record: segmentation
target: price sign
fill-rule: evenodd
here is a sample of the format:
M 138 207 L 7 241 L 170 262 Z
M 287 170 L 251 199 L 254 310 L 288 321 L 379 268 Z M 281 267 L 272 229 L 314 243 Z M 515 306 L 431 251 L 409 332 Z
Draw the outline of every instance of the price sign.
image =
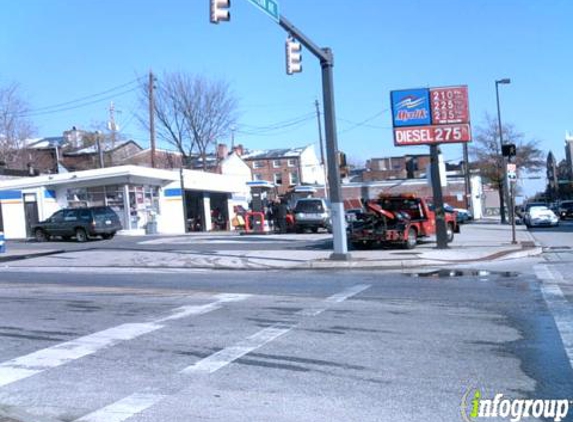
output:
M 415 145 L 443 143 L 452 143 L 467 142 L 471 141 L 471 134 L 469 124 L 454 124 L 450 125 L 445 125 L 421 126 L 398 128 L 394 128 L 394 142 L 395 146 Z
M 457 86 L 455 87 L 431 88 L 430 93 L 432 117 L 432 124 L 469 123 L 468 92 L 467 86 Z

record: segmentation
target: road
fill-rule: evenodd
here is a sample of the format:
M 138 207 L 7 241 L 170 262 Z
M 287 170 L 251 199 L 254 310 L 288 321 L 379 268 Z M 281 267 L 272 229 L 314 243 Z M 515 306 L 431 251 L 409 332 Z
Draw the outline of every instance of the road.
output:
M 43 421 L 279 421 L 460 421 L 463 394 L 478 387 L 485 397 L 500 393 L 512 398 L 573 399 L 571 323 L 573 275 L 569 273 L 571 254 L 563 247 L 572 245 L 569 223 L 555 230 L 534 230 L 534 236 L 546 245 L 546 253 L 540 258 L 490 263 L 409 274 L 378 271 L 211 272 L 204 270 L 180 271 L 169 270 L 123 271 L 115 268 L 44 273 L 24 268 L 5 268 L 0 275 L 0 409 L 11 411 L 24 421 L 31 415 Z

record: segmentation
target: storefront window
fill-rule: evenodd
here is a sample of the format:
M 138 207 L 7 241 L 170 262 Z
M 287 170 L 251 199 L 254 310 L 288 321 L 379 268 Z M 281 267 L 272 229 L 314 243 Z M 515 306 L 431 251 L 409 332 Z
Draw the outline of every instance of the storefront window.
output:
M 98 206 L 110 206 L 116 213 L 122 222 L 123 227 L 133 229 L 144 228 L 148 221 L 156 218 L 160 211 L 159 202 L 159 188 L 155 186 L 129 185 L 129 200 L 130 208 L 128 213 L 124 208 L 124 185 L 108 185 L 103 186 L 83 188 L 67 189 L 67 195 L 68 207 L 75 208 Z

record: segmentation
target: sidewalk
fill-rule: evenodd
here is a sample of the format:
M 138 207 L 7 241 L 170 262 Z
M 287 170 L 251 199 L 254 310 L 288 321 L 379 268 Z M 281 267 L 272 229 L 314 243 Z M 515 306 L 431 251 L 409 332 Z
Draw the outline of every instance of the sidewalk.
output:
M 536 245 L 532 236 L 522 225 L 517 227 L 517 244 L 511 244 L 511 227 L 492 221 L 483 221 L 476 223 L 463 225 L 449 248 L 444 250 L 438 250 L 433 242 L 420 243 L 414 250 L 394 249 L 379 249 L 363 251 L 350 251 L 351 259 L 347 261 L 335 261 L 328 259 L 333 251 L 301 249 L 262 250 L 260 243 L 253 242 L 253 249 L 245 250 L 225 250 L 225 245 L 221 243 L 221 249 L 213 251 L 200 251 L 171 249 L 167 251 L 124 250 L 120 249 L 63 252 L 58 250 L 43 249 L 9 250 L 5 256 L 0 256 L 0 261 L 13 261 L 5 265 L 12 267 L 61 267 L 65 258 L 65 267 L 82 268 L 178 268 L 182 269 L 193 268 L 231 270 L 312 269 L 346 268 L 350 269 L 371 268 L 384 268 L 389 269 L 453 265 L 474 262 L 522 258 L 541 254 L 542 249 Z M 183 237 L 171 239 L 175 246 Z M 202 236 L 211 236 L 205 232 Z

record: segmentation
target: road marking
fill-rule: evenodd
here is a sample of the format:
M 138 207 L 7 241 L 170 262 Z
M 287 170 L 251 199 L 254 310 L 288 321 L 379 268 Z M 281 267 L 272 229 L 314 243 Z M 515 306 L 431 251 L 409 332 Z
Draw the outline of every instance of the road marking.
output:
M 564 278 L 559 272 L 549 268 L 547 265 L 536 265 L 534 269 L 537 276 L 541 281 L 541 291 L 545 301 L 554 319 L 563 343 L 565 351 L 569 359 L 570 366 L 573 368 L 573 307 L 565 297 L 560 287 L 556 282 L 563 282 Z
M 217 301 L 202 305 L 185 306 L 173 309 L 170 315 L 145 323 L 132 323 L 124 324 L 37 351 L 5 362 L 0 364 L 0 387 L 10 384 L 37 374 L 46 370 L 60 366 L 89 355 L 93 354 L 102 349 L 113 346 L 121 342 L 131 340 L 165 327 L 160 323 L 179 319 L 194 315 L 200 315 L 220 309 L 224 303 L 244 300 L 252 295 L 242 294 L 219 294 L 215 296 Z
M 279 323 L 258 332 L 233 346 L 228 347 L 182 370 L 182 374 L 203 373 L 212 373 L 281 336 L 285 334 L 300 323 Z M 121 422 L 147 409 L 168 396 L 141 392 L 122 399 L 103 408 L 82 417 L 73 422 Z M 357 285 L 329 297 L 322 301 L 322 305 L 311 309 L 312 313 L 296 312 L 300 317 L 315 316 L 326 310 L 331 306 L 341 302 L 369 288 L 371 285 Z M 242 300 L 251 295 L 231 294 L 222 294 L 217 296 L 220 301 L 233 301 Z M 174 312 L 178 315 L 183 312 Z
M 122 422 L 136 414 L 141 412 L 152 406 L 167 396 L 157 394 L 143 393 L 136 393 L 121 400 L 78 419 L 74 422 Z
M 233 346 L 228 347 L 207 357 L 180 371 L 185 374 L 200 373 L 212 373 L 224 367 L 281 336 L 287 333 L 301 322 L 293 322 L 291 323 L 278 323 L 273 325 L 258 332 Z M 368 285 L 357 285 L 352 287 L 325 299 L 321 305 L 305 310 L 297 312 L 296 315 L 303 316 L 316 316 L 323 312 L 334 304 L 339 303 L 365 290 L 371 286 Z
M 132 323 L 118 326 L 70 341 L 59 344 L 0 364 L 0 387 L 19 380 L 36 374 L 45 370 L 59 366 L 94 353 L 101 349 L 109 347 L 122 341 L 130 340 L 159 329 L 164 326 L 151 323 Z

